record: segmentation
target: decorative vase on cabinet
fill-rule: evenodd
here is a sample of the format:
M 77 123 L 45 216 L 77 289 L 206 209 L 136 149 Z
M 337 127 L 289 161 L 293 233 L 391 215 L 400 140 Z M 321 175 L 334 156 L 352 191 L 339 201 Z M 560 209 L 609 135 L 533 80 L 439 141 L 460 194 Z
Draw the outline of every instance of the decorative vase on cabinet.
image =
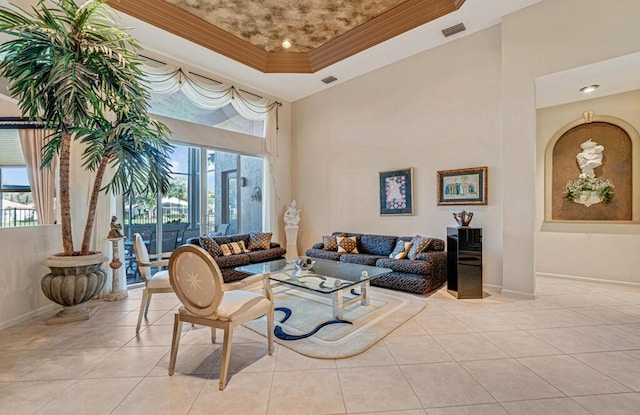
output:
M 482 228 L 460 227 L 447 227 L 447 289 L 450 294 L 459 299 L 467 299 L 482 298 L 483 294 L 482 273 L 483 275 L 482 256 Z

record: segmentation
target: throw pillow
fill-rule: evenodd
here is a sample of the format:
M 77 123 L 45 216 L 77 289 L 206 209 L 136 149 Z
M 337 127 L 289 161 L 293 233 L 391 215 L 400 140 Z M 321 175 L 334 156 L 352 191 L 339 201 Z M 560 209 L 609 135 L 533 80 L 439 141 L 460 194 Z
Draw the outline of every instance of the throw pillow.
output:
M 342 236 L 338 236 L 336 237 L 338 248 L 338 253 L 352 253 L 356 254 L 359 253 L 357 249 L 357 242 L 355 236 L 348 237 Z
M 411 241 L 413 245 L 408 253 L 408 259 L 412 259 L 412 260 L 416 259 L 416 254 L 423 252 L 428 248 L 429 244 L 431 238 L 427 238 L 422 236 L 414 236 Z
M 257 233 L 251 232 L 249 236 L 249 244 L 248 248 L 250 251 L 259 250 L 269 250 L 272 236 L 272 233 Z
M 396 259 L 402 259 L 406 257 L 413 244 L 412 242 L 408 242 L 400 240 L 398 240 L 395 247 L 393 251 L 389 256 L 389 258 Z
M 328 236 L 324 236 L 322 237 L 323 241 L 323 246 L 324 244 L 323 250 L 332 251 L 337 251 L 338 249 L 337 239 L 335 235 L 332 235 Z
M 225 244 L 221 244 L 220 247 L 224 256 L 229 256 L 235 254 L 239 254 L 247 252 L 249 252 L 246 248 L 244 244 L 244 241 L 241 241 L 237 242 L 233 242 Z
M 219 245 L 218 245 L 214 239 L 206 235 L 202 235 L 200 238 L 201 245 L 205 248 L 212 257 L 217 257 L 223 254 L 223 252 Z

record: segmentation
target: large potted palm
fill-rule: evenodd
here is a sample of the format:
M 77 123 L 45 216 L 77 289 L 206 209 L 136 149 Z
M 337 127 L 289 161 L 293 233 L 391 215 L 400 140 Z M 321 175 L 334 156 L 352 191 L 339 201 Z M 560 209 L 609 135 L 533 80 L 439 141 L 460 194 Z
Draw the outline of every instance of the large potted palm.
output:
M 78 6 L 74 0 L 40 1 L 30 10 L 0 7 L 0 32 L 10 35 L 11 39 L 0 45 L 0 54 L 4 55 L 0 68 L 0 75 L 8 79 L 10 93 L 16 99 L 23 115 L 39 122 L 51 133 L 42 149 L 44 169 L 49 165 L 57 154 L 59 162 L 59 202 L 63 252 L 52 256 L 43 263 L 52 270 L 42 280 L 42 288 L 47 298 L 66 307 L 60 315 L 62 321 L 90 318 L 90 310 L 83 304 L 103 289 L 105 277 L 100 265 L 107 259 L 101 253 L 90 251 L 90 245 L 100 190 L 122 193 L 167 192 L 169 181 L 171 145 L 167 141 L 168 129 L 162 124 L 153 120 L 148 113 L 148 96 L 139 66 L 135 39 L 115 25 L 114 17 L 106 6 L 106 0 L 94 0 Z M 70 155 L 72 149 L 82 151 L 83 168 L 95 173 L 82 242 L 79 250 L 75 249 L 73 241 L 70 183 Z M 108 169 L 112 169 L 112 179 L 104 186 L 103 180 Z M 80 146 L 71 145 L 75 140 Z

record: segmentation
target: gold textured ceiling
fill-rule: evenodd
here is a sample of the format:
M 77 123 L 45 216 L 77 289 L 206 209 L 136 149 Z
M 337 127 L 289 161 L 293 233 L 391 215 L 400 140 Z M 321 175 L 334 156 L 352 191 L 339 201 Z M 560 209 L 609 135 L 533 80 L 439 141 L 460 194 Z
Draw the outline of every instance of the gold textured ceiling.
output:
M 210 23 L 267 52 L 308 52 L 406 1 L 405 0 L 229 0 L 209 1 L 205 0 L 164 0 Z M 290 39 L 292 46 L 288 49 L 282 48 L 283 39 Z
M 312 73 L 394 37 L 459 9 L 466 0 L 223 0 L 108 0 L 113 8 L 265 73 Z M 281 47 L 284 39 L 290 40 L 293 46 L 287 50 Z

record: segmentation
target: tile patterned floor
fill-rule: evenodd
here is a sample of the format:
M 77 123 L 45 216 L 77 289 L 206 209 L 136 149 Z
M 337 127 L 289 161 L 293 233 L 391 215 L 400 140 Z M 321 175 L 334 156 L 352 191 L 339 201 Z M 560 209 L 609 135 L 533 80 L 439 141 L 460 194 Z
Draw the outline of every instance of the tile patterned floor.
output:
M 141 291 L 132 291 L 128 299 L 116 303 L 100 302 L 100 311 L 89 321 L 49 327 L 40 318 L 0 331 L 0 414 L 92 414 L 193 414 L 297 414 L 495 415 L 554 414 L 607 415 L 640 413 L 640 288 L 539 278 L 537 300 L 518 300 L 493 294 L 481 300 L 455 300 L 443 289 L 426 298 L 427 308 L 365 353 L 349 359 L 329 360 L 310 359 L 278 345 L 273 356 L 268 356 L 264 338 L 242 327 L 235 332 L 228 386 L 224 392 L 218 392 L 221 346 L 210 342 L 208 329 L 185 325 L 175 376 L 167 377 L 168 355 L 176 298 L 169 294 L 153 296 L 148 318 L 139 336 L 134 335 Z

